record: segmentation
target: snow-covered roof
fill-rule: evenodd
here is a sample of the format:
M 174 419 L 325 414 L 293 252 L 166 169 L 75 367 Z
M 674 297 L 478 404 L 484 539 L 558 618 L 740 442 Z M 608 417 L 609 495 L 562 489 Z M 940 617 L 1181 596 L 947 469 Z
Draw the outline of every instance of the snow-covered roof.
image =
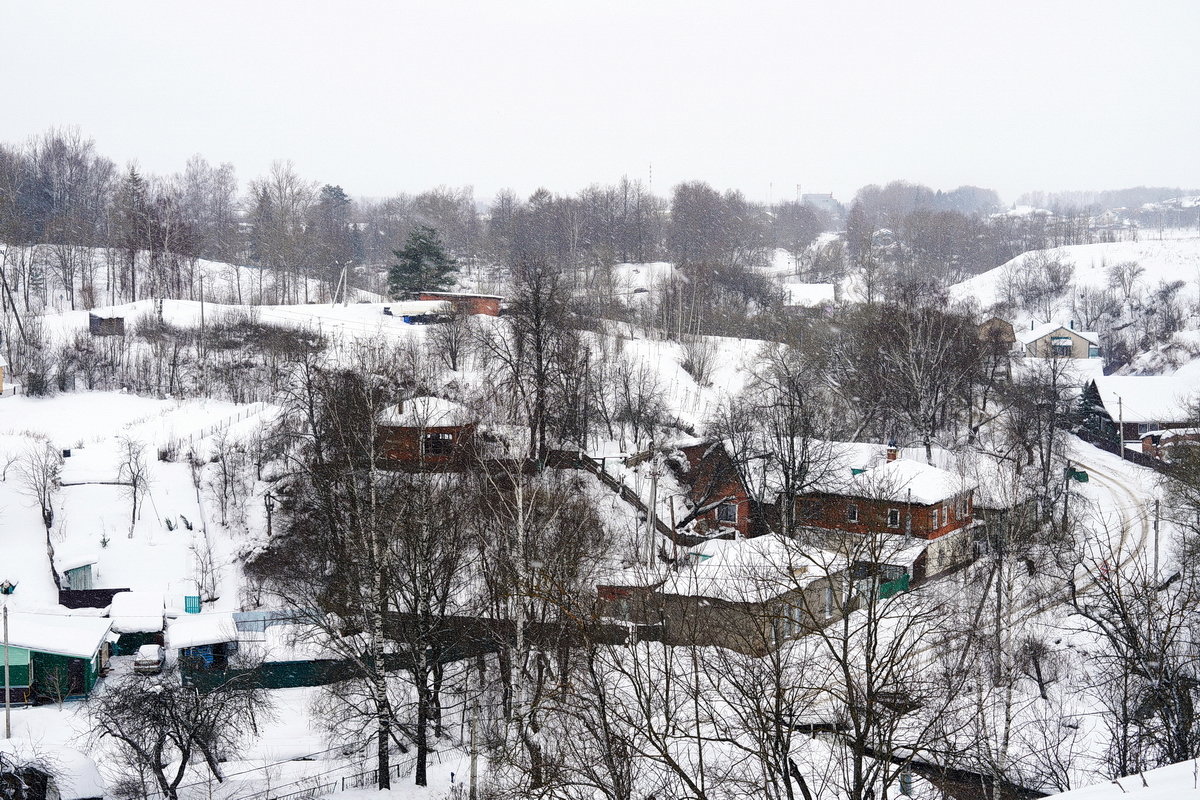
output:
M 417 294 L 444 297 L 469 298 L 478 298 L 502 300 L 503 296 L 498 295 L 463 292 L 432 290 L 421 290 Z
M 1098 332 L 1076 330 L 1065 325 L 1051 322 L 1036 326 L 1030 329 L 1015 331 L 1016 339 L 1023 344 L 1030 344 L 1054 333 L 1060 330 L 1078 336 L 1088 342 L 1098 346 L 1100 342 L 1100 338 Z
M 114 630 L 121 633 L 153 633 L 162 631 L 164 623 L 164 597 L 162 593 L 125 591 L 117 593 L 113 596 L 109 610 L 109 615 L 112 620 Z
M 379 422 L 383 425 L 401 427 L 435 427 L 465 425 L 478 420 L 463 404 L 441 398 L 425 396 L 410 399 L 385 409 L 380 415 Z
M 794 540 L 770 534 L 750 539 L 710 540 L 691 550 L 691 563 L 665 581 L 660 588 L 662 593 L 706 597 L 734 602 L 761 602 L 801 588 L 839 568 L 840 560 L 836 555 L 812 548 L 803 547 Z
M 43 769 L 52 776 L 60 800 L 89 800 L 106 796 L 105 783 L 94 760 L 77 750 L 59 745 L 51 745 L 26 738 L 0 740 L 0 752 L 12 755 L 21 761 Z
M 1190 406 L 1200 392 L 1200 381 L 1188 376 L 1100 376 L 1093 380 L 1105 409 L 1115 422 L 1120 416 L 1125 422 L 1148 423 L 1181 422 L 1189 419 L 1191 415 Z
M 237 641 L 238 635 L 232 612 L 215 612 L 213 613 L 190 614 L 171 620 L 167 627 L 167 641 L 169 648 L 176 650 L 186 648 Z
M 64 572 L 86 566 L 98 564 L 99 558 L 95 552 L 87 552 L 71 558 L 63 559 L 58 559 L 59 566 L 60 570 Z
M 416 300 L 394 302 L 386 306 L 394 317 L 415 316 L 427 314 L 449 313 L 452 309 L 451 302 L 443 300 L 430 300 L 426 301 Z
M 11 646 L 49 654 L 88 659 L 94 656 L 106 639 L 111 626 L 111 620 L 107 618 L 30 613 L 11 611 L 9 615 L 9 641 Z
M 932 505 L 974 488 L 974 482 L 953 472 L 910 459 L 900 458 L 869 467 L 859 474 L 851 476 L 839 494 L 867 498 Z
M 783 287 L 785 295 L 785 305 L 792 306 L 811 307 L 834 302 L 836 300 L 834 283 L 784 283 Z

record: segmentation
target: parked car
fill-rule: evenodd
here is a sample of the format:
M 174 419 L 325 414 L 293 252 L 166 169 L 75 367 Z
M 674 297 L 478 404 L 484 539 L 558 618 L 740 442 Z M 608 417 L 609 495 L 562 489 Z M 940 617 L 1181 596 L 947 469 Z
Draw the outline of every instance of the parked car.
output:
M 133 669 L 136 673 L 147 674 L 160 674 L 164 661 L 164 650 L 162 646 L 154 644 L 147 644 L 140 647 L 135 656 Z

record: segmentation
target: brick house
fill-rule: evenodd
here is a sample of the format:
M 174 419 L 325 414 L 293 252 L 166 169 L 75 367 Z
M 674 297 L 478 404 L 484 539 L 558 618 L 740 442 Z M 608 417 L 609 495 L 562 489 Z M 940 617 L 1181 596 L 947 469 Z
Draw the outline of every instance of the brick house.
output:
M 434 397 L 420 397 L 410 399 L 384 410 L 378 420 L 378 451 L 382 467 L 414 471 L 449 471 L 463 468 L 475 453 L 478 420 L 465 406 L 452 401 Z
M 796 498 L 796 518 L 800 526 L 812 529 L 860 534 L 893 534 L 928 543 L 914 563 L 912 577 L 918 579 L 931 577 L 970 560 L 972 551 L 966 530 L 974 524 L 974 486 L 954 473 L 916 461 L 897 458 L 897 450 L 889 448 L 887 461 L 860 469 Z
M 423 291 L 418 293 L 418 301 L 445 301 L 450 303 L 454 309 L 472 315 L 500 316 L 503 296 L 467 293 L 430 291 Z
M 752 517 L 752 505 L 750 495 L 732 458 L 721 441 L 705 441 L 692 444 L 686 444 L 677 448 L 681 457 L 669 458 L 667 463 L 685 489 L 687 501 L 691 509 L 689 516 L 679 522 L 680 527 L 694 519 L 699 533 L 721 531 L 735 532 L 743 537 L 755 535 L 760 532 Z

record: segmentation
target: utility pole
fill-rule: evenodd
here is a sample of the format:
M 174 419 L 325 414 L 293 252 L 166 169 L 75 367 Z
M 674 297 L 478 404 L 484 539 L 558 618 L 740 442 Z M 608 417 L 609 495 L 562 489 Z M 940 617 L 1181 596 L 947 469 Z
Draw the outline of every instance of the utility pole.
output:
M 1118 433 L 1118 444 L 1120 457 L 1124 460 L 1125 458 L 1124 432 L 1123 421 L 1123 399 L 1118 395 L 1119 414 Z
M 3 633 L 4 655 L 4 696 L 5 718 L 5 739 L 11 739 L 11 695 L 10 664 L 7 596 L 3 606 Z
M 4 697 L 5 719 L 5 739 L 11 739 L 11 691 L 8 610 L 8 599 L 15 590 L 16 585 L 6 579 L 0 586 L 0 595 L 3 599 L 3 637 L 4 659 Z
M 1159 544 L 1160 514 L 1160 501 L 1156 497 L 1154 505 L 1153 532 L 1154 538 L 1153 571 L 1155 580 L 1158 580 L 1159 570 Z
M 650 499 L 647 509 L 645 553 L 647 566 L 651 566 L 654 562 L 655 540 L 657 533 L 655 522 L 657 518 L 656 514 L 657 496 L 657 485 L 660 472 L 657 461 L 652 454 L 651 459 L 650 482 Z M 653 454 L 653 442 L 650 448 Z

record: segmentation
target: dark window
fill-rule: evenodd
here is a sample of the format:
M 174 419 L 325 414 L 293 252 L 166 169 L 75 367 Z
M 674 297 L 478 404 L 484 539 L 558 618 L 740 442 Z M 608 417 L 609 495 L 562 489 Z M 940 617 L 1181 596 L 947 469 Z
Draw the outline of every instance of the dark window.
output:
M 847 522 L 856 523 L 859 521 L 859 510 L 857 504 L 849 504 L 847 507 Z
M 717 508 L 717 521 L 723 523 L 737 523 L 737 503 L 721 503 Z
M 430 433 L 424 435 L 422 439 L 422 451 L 423 455 L 436 456 L 450 455 L 453 443 L 453 435 L 448 433 Z
M 888 511 L 887 523 L 888 527 L 899 527 L 900 523 L 900 513 L 898 508 L 890 508 Z

